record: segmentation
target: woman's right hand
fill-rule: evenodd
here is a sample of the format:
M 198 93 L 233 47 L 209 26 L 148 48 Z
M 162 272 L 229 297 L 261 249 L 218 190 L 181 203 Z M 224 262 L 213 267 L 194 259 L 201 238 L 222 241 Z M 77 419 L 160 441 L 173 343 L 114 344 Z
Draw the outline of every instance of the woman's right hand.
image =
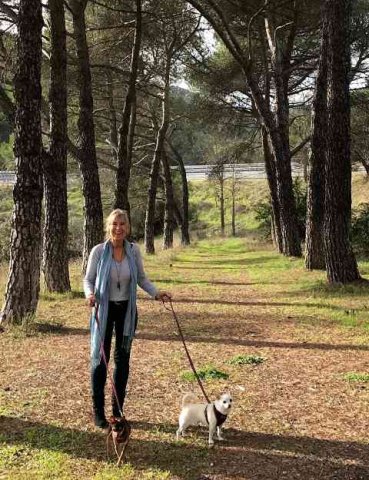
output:
M 94 294 L 93 293 L 91 294 L 87 297 L 87 302 L 88 306 L 92 307 L 94 306 L 96 302 L 96 298 Z

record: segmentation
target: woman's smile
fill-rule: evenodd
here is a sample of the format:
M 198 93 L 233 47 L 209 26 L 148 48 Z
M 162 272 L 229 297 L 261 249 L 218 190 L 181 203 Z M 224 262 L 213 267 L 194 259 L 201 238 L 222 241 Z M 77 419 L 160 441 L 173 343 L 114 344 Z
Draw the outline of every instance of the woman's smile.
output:
M 127 235 L 127 223 L 120 219 L 115 219 L 111 225 L 111 235 L 113 240 L 116 239 L 124 239 Z

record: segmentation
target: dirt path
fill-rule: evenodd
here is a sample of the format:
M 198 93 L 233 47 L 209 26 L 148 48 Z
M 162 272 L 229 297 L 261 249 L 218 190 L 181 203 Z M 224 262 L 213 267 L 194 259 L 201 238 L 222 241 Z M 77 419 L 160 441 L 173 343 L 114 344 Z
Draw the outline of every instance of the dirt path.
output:
M 189 348 L 197 367 L 209 364 L 230 375 L 228 379 L 206 382 L 206 390 L 211 398 L 224 390 L 230 390 L 234 398 L 234 410 L 226 424 L 226 442 L 217 444 L 214 449 L 207 449 L 205 429 L 194 429 L 181 443 L 174 440 L 181 395 L 191 389 L 202 398 L 197 386 L 181 379 L 181 372 L 189 367 L 171 315 L 159 304 L 140 296 L 139 307 L 140 323 L 132 354 L 130 385 L 126 405 L 126 413 L 133 426 L 132 440 L 129 447 L 128 459 L 135 472 L 131 478 L 210 479 L 250 479 L 363 480 L 369 478 L 368 409 L 369 389 L 343 381 L 342 374 L 348 371 L 368 371 L 369 347 L 345 338 L 345 332 L 338 328 L 319 326 L 304 325 L 281 314 L 281 305 L 258 293 L 257 285 L 251 285 L 246 273 L 224 268 L 225 258 L 199 253 L 195 261 L 177 260 L 155 278 L 158 282 L 171 281 L 176 310 L 187 338 Z M 53 448 L 78 464 L 82 475 L 72 471 L 65 478 L 91 478 L 106 466 L 103 435 L 91 426 L 88 368 L 89 342 L 86 311 L 80 298 L 69 302 L 70 311 L 61 327 L 50 327 L 35 336 L 15 338 L 6 333 L 0 336 L 1 361 L 0 366 L 0 439 L 6 444 L 30 449 L 43 447 L 54 438 Z M 232 365 L 227 362 L 236 355 L 260 355 L 266 360 L 260 365 Z M 21 455 L 7 463 L 7 469 L 13 476 L 0 478 L 17 478 L 16 473 L 27 462 Z M 44 306 L 41 317 L 48 318 L 55 304 Z M 303 341 L 306 336 L 314 341 Z

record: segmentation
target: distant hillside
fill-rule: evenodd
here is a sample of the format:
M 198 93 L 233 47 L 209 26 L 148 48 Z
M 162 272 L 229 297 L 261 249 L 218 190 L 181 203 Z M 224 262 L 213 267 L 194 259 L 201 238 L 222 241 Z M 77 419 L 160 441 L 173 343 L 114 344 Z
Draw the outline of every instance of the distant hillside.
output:
M 216 184 L 206 181 L 193 181 L 189 182 L 190 198 L 191 231 L 194 238 L 219 235 L 220 230 L 219 207 Z M 251 235 L 257 237 L 259 224 L 255 217 L 255 208 L 258 203 L 268 201 L 268 190 L 267 181 L 263 179 L 239 180 L 235 186 L 236 234 L 240 236 Z M 69 184 L 68 201 L 69 207 L 70 251 L 77 254 L 80 248 L 83 226 L 83 202 L 80 181 L 75 177 Z M 7 259 L 9 247 L 10 229 L 10 223 L 13 206 L 12 193 L 12 187 L 0 185 L 0 261 Z M 361 203 L 369 203 L 369 178 L 356 172 L 353 176 L 353 210 Z M 227 180 L 225 188 L 225 208 L 226 236 L 231 234 L 231 209 L 232 205 L 231 182 Z M 112 179 L 107 176 L 102 183 L 104 212 L 107 213 L 111 209 L 112 201 Z M 136 205 L 138 219 L 144 218 L 143 203 L 141 208 Z

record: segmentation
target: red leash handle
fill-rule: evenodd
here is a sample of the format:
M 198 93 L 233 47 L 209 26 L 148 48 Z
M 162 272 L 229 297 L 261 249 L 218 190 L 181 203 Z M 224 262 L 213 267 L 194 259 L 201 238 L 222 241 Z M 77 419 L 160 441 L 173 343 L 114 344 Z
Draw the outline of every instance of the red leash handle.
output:
M 173 306 L 172 301 L 169 297 L 168 303 L 169 301 L 170 307 L 169 309 L 165 304 L 164 300 L 162 300 L 164 307 L 166 310 L 171 312 L 175 320 L 181 339 L 188 359 L 192 370 L 198 383 L 203 394 L 205 399 L 206 399 L 207 403 L 211 403 L 204 389 L 203 385 L 194 365 L 187 347 L 181 327 L 177 316 L 175 312 Z

